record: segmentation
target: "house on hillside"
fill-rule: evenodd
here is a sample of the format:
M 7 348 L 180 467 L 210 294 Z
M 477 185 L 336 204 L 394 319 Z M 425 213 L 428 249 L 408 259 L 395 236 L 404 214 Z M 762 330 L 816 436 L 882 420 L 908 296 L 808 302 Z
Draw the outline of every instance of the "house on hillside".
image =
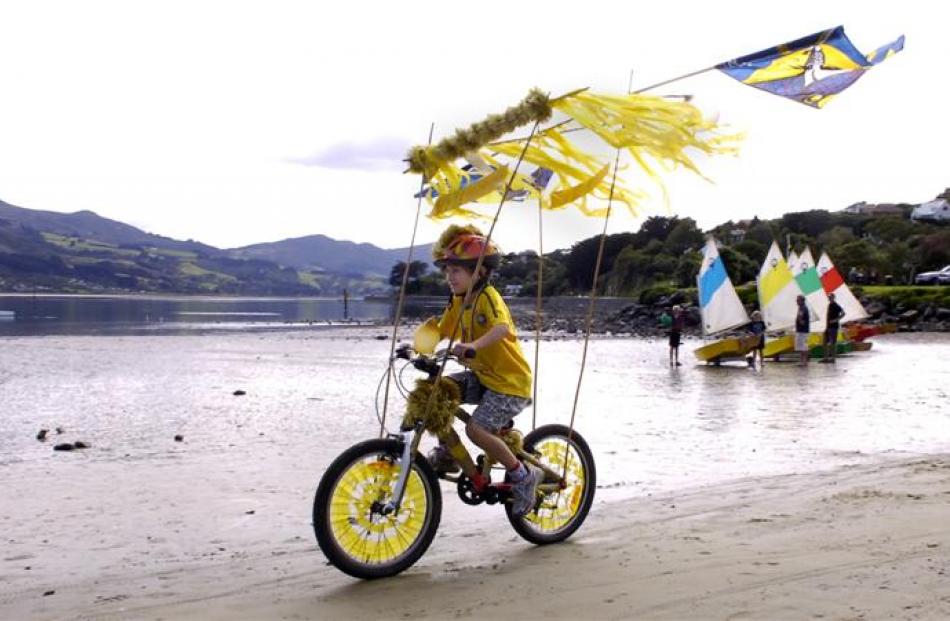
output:
M 921 204 L 912 211 L 911 216 L 911 220 L 935 222 L 950 222 L 950 202 L 944 198 L 926 202 Z
M 875 216 L 875 217 L 892 215 L 903 216 L 904 211 L 900 206 L 893 204 L 869 204 L 866 202 L 862 201 L 853 204 L 843 209 L 842 212 L 850 214 Z

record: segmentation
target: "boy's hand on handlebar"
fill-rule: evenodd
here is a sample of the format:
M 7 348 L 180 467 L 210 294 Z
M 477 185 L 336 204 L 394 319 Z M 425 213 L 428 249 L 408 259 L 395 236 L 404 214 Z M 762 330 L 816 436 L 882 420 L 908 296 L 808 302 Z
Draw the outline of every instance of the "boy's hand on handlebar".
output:
M 460 360 L 471 359 L 475 357 L 477 349 L 469 343 L 456 343 L 453 347 L 451 353 Z

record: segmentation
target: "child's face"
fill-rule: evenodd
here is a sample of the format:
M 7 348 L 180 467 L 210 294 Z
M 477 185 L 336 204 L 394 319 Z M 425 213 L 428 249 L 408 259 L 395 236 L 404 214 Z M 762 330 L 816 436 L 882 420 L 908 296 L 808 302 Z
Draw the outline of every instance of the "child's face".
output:
M 462 266 L 449 264 L 442 269 L 444 274 L 453 294 L 462 295 L 466 293 L 474 280 L 472 271 Z

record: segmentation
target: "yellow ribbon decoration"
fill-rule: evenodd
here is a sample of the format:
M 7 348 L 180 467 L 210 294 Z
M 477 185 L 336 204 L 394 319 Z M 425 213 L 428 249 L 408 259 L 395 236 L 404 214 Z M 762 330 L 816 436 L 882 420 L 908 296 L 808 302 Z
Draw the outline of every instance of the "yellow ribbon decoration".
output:
M 609 165 L 605 165 L 599 172 L 582 183 L 566 189 L 552 192 L 550 200 L 546 206 L 551 209 L 557 209 L 562 207 L 593 191 L 605 178 L 609 170 Z
M 440 194 L 434 205 L 429 217 L 437 219 L 445 218 L 455 215 L 467 215 L 473 213 L 469 210 L 462 209 L 461 205 L 474 202 L 486 195 L 496 191 L 500 186 L 504 185 L 510 173 L 507 167 L 501 166 L 486 176 L 448 194 Z
M 463 208 L 464 203 L 501 199 L 499 178 L 505 178 L 498 155 L 515 158 L 524 150 L 524 161 L 553 171 L 555 178 L 551 199 L 546 201 L 527 175 L 516 173 L 511 185 L 513 191 L 526 190 L 541 201 L 544 208 L 559 209 L 572 204 L 587 216 L 604 216 L 607 210 L 587 207 L 590 197 L 605 200 L 611 195 L 605 164 L 570 142 L 558 126 L 539 132 L 525 150 L 524 139 L 492 144 L 488 142 L 524 124 L 546 118 L 555 110 L 563 113 L 614 147 L 628 150 L 636 166 L 658 185 L 667 203 L 666 189 L 656 169 L 671 170 L 681 166 L 703 176 L 687 152 L 693 150 L 707 154 L 735 154 L 739 134 L 723 134 L 715 121 L 704 118 L 700 110 L 687 101 L 673 101 L 658 97 L 639 94 L 617 95 L 596 94 L 583 89 L 552 100 L 535 88 L 521 104 L 463 130 L 431 147 L 415 147 L 409 152 L 410 170 L 425 174 L 431 187 L 440 194 L 428 217 L 441 218 L 452 216 L 483 217 L 475 211 Z M 455 164 L 455 159 L 474 150 L 495 168 L 494 172 L 477 181 Z M 630 190 L 618 178 L 612 196 L 636 215 L 636 207 L 646 196 L 643 192 Z

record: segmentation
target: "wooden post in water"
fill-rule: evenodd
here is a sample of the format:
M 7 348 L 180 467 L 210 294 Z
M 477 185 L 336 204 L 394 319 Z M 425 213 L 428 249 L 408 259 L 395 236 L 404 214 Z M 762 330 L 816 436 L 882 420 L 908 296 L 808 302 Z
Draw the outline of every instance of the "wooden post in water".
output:
M 343 296 L 344 320 L 349 320 L 348 313 L 348 292 L 345 287 L 343 290 Z

